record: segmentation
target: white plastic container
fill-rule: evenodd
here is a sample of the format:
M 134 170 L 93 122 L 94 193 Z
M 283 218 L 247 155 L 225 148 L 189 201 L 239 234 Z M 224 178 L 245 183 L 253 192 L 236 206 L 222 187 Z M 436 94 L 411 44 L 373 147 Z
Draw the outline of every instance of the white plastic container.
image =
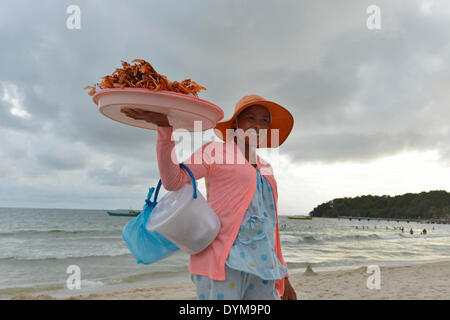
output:
M 197 191 L 197 198 L 193 198 L 193 185 L 188 183 L 178 190 L 166 193 L 158 202 L 151 213 L 146 226 L 147 231 L 157 231 L 178 246 L 179 248 L 192 255 L 198 253 L 203 250 L 214 240 L 218 233 L 220 228 L 220 220 L 211 208 L 201 193 Z

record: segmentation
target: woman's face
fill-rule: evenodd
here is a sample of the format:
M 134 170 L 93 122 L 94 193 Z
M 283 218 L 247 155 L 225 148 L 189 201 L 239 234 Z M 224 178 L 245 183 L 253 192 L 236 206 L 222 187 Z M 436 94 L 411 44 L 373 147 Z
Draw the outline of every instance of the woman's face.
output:
M 256 131 L 256 135 L 260 133 L 260 129 L 264 129 L 266 135 L 270 125 L 270 113 L 268 109 L 263 106 L 255 105 L 247 108 L 238 115 L 237 120 L 237 128 L 241 129 L 245 132 L 249 129 L 253 129 Z M 245 138 L 245 143 L 248 144 L 249 140 L 249 136 Z

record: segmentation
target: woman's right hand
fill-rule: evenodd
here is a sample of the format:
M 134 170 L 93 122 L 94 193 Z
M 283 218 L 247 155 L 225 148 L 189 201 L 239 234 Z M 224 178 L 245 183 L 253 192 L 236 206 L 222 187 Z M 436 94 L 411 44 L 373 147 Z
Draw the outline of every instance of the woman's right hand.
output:
M 165 127 L 170 126 L 170 124 L 166 115 L 162 113 L 149 111 L 144 110 L 139 108 L 135 108 L 123 107 L 120 111 L 129 117 L 138 120 L 144 120 L 147 122 L 152 123 L 158 126 Z

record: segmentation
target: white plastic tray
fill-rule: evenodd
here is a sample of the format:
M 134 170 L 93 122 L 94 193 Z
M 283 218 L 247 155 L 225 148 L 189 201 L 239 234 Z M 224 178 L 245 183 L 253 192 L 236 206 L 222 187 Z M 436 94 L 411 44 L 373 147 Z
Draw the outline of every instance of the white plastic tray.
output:
M 119 110 L 123 107 L 136 108 L 166 114 L 170 124 L 175 129 L 184 129 L 191 132 L 194 131 L 194 121 L 202 121 L 202 131 L 214 128 L 217 122 L 221 120 L 224 116 L 223 110 L 214 104 L 205 100 L 189 95 L 168 91 L 155 91 L 150 89 L 140 88 L 114 88 L 110 89 L 100 89 L 93 97 L 93 102 L 99 106 L 99 110 L 102 114 L 111 119 L 127 125 L 154 130 L 158 129 L 155 124 L 141 120 L 136 120 L 127 116 Z

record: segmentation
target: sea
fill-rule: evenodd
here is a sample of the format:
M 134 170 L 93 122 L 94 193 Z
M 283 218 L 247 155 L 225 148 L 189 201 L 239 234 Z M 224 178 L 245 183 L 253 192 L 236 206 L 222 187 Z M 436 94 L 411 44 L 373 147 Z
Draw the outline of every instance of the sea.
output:
M 34 295 L 47 294 L 60 299 L 75 296 L 156 285 L 190 282 L 188 269 L 189 255 L 180 250 L 164 259 L 149 265 L 138 264 L 129 251 L 122 238 L 122 228 L 134 217 L 118 216 L 109 216 L 106 210 L 0 208 L 0 299 L 9 299 L 21 293 Z M 314 218 L 310 220 L 289 219 L 280 212 L 279 223 L 283 255 L 291 274 L 305 271 L 308 264 L 315 271 L 326 271 L 350 269 L 369 266 L 408 265 L 442 261 L 450 261 L 450 225 L 399 221 L 378 221 L 363 219 Z M 81 281 L 77 287 L 73 281 L 75 273 Z M 424 228 L 428 232 L 421 235 Z M 403 225 L 404 231 L 399 230 Z

